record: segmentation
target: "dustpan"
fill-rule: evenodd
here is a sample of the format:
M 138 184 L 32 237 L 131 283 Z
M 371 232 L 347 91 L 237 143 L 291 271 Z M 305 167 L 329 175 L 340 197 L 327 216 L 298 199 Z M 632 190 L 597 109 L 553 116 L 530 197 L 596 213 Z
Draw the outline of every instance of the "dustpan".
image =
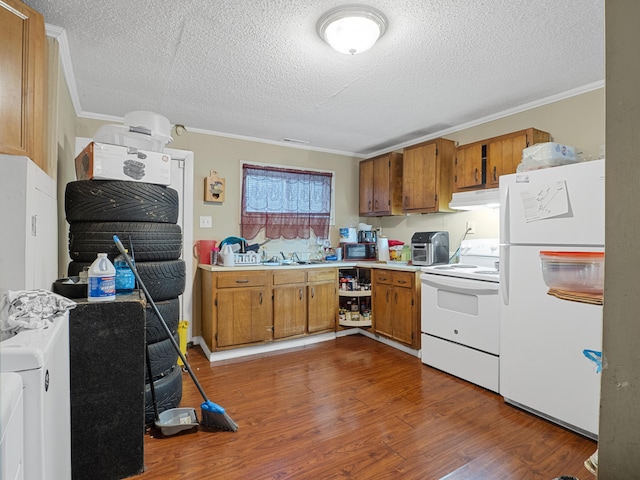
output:
M 163 435 L 170 436 L 185 430 L 191 429 L 199 425 L 197 418 L 195 408 L 172 408 L 164 411 L 159 414 L 158 418 L 155 422 L 156 427 L 160 429 Z

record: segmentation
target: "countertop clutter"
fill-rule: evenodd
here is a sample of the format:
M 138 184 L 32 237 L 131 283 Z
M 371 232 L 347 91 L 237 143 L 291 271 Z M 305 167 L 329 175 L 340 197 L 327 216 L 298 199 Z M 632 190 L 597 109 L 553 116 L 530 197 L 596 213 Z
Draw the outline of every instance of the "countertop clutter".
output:
M 199 264 L 198 267 L 203 270 L 215 272 L 261 270 L 278 270 L 295 269 L 326 268 L 330 267 L 339 268 L 350 268 L 354 267 L 363 268 L 370 268 L 394 270 L 419 271 L 422 266 L 414 265 L 406 262 L 386 261 L 388 262 L 369 261 L 363 262 L 328 261 L 316 263 L 284 264 L 272 265 L 267 263 L 248 265 L 236 264 L 232 267 L 227 267 L 219 265 Z

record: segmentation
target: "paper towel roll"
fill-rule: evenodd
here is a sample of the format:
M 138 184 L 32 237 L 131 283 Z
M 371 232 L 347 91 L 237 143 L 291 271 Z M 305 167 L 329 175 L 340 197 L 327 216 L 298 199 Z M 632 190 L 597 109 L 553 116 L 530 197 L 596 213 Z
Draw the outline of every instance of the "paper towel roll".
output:
M 388 238 L 379 236 L 377 243 L 377 255 L 379 261 L 390 261 L 389 251 L 389 247 Z

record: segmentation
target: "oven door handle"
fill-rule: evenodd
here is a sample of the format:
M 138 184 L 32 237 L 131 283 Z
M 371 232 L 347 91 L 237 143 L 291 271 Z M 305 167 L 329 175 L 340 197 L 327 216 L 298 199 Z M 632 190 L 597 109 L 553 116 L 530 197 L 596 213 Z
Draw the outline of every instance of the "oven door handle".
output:
M 480 281 L 461 278 L 456 278 L 437 275 L 422 274 L 420 277 L 423 285 L 439 289 L 474 295 L 497 295 L 499 290 L 499 283 Z

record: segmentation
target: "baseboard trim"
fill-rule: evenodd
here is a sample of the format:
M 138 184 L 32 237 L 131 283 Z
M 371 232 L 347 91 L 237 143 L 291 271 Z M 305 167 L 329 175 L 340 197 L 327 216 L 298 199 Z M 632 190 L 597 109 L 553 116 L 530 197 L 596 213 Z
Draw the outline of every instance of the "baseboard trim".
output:
M 293 339 L 267 343 L 259 345 L 243 347 L 221 351 L 211 352 L 202 337 L 198 336 L 192 338 L 192 343 L 200 346 L 204 353 L 211 363 L 226 360 L 267 353 L 301 347 L 335 339 L 343 336 L 359 334 L 375 340 L 402 351 L 416 357 L 420 357 L 420 350 L 415 350 L 386 338 L 375 334 L 363 329 L 356 328 Z

